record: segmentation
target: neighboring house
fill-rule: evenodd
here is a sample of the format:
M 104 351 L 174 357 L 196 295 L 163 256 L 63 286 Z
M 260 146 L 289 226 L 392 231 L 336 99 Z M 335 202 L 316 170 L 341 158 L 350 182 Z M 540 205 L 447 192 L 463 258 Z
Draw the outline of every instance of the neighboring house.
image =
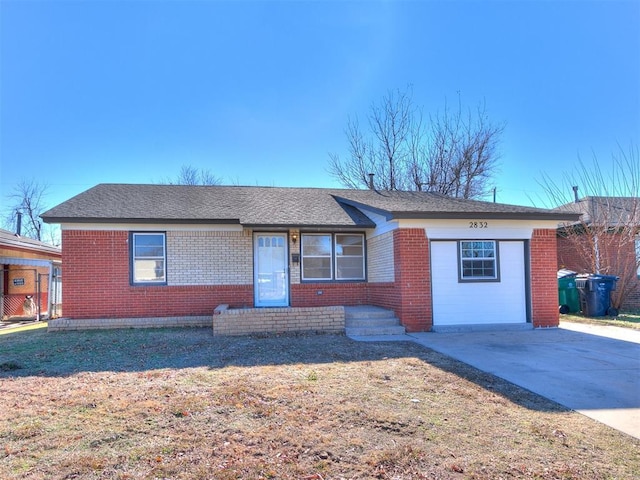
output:
M 61 223 L 63 257 L 65 264 L 65 314 L 70 320 L 93 319 L 105 326 L 118 325 L 117 318 L 153 318 L 210 316 L 217 305 L 228 304 L 231 308 L 308 307 L 373 305 L 393 310 L 409 332 L 427 331 L 440 326 L 490 324 L 531 324 L 535 327 L 558 326 L 556 240 L 558 221 L 575 221 L 579 216 L 549 210 L 451 198 L 435 193 L 307 188 L 101 184 L 47 211 L 42 217 L 48 223 Z
M 61 300 L 61 266 L 62 254 L 61 249 L 43 242 L 20 236 L 9 231 L 0 229 L 0 267 L 2 271 L 0 278 L 0 290 L 1 294 L 0 311 L 0 317 L 3 321 L 18 318 L 35 318 L 40 319 L 58 314 Z
M 580 219 L 558 229 L 558 264 L 562 267 L 580 273 L 601 273 L 620 277 L 616 290 L 611 293 L 615 304 L 617 296 L 624 292 L 624 302 L 615 306 L 619 308 L 640 309 L 640 200 L 636 197 L 615 197 L 589 196 L 558 207 L 555 211 L 564 211 L 580 214 Z

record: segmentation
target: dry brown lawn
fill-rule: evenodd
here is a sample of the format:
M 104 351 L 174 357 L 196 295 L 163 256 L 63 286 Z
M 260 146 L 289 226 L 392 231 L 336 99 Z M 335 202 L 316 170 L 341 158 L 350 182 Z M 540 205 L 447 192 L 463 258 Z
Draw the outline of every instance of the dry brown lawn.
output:
M 603 317 L 588 317 L 580 312 L 563 315 L 560 315 L 560 320 L 564 321 L 587 324 L 598 325 L 603 325 L 621 327 L 633 329 L 640 329 L 640 311 L 625 311 L 614 317 L 607 316 Z
M 413 343 L 358 343 L 339 335 L 317 335 L 214 338 L 207 328 L 46 333 L 42 330 L 0 335 L 0 479 L 450 479 L 476 478 L 489 479 L 631 479 L 640 477 L 640 441 L 628 436 L 520 388 Z

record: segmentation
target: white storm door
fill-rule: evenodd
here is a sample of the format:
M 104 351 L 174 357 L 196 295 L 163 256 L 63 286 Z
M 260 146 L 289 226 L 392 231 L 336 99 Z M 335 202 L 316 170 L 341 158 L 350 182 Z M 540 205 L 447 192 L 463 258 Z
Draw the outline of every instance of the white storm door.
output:
M 287 264 L 288 255 L 287 246 L 287 235 L 278 233 L 255 233 L 254 238 L 254 291 L 256 307 L 279 306 L 289 306 L 289 284 Z

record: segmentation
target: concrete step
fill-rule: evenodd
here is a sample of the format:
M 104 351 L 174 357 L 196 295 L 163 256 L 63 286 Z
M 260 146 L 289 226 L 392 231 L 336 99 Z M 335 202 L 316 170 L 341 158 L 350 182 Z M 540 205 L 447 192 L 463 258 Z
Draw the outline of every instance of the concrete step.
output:
M 349 336 L 366 336 L 389 335 L 401 335 L 406 333 L 405 328 L 401 325 L 399 320 L 395 315 L 393 311 L 373 306 L 358 306 L 354 307 L 345 307 L 345 333 Z
M 394 316 L 390 316 L 383 318 L 345 318 L 345 323 L 346 327 L 382 327 L 400 325 L 399 319 Z
M 345 328 L 345 332 L 347 336 L 368 336 L 391 335 L 404 335 L 406 332 L 404 327 L 400 325 L 395 326 L 379 327 L 349 327 Z
M 385 318 L 390 316 L 393 317 L 395 316 L 394 311 L 374 306 L 351 306 L 349 307 L 345 307 L 345 317 L 354 319 L 357 318 Z

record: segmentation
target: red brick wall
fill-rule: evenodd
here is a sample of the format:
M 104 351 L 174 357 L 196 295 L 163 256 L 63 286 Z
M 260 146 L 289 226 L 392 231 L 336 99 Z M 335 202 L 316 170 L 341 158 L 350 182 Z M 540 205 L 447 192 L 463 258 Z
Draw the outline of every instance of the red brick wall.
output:
M 628 293 L 622 306 L 625 309 L 636 310 L 640 310 L 640 279 L 636 278 L 630 280 L 630 292 Z
M 558 270 L 556 232 L 552 229 L 534 229 L 530 245 L 531 263 L 531 285 L 532 319 L 534 327 L 555 327 L 559 325 L 557 274 Z
M 584 248 L 589 248 L 587 244 L 581 245 L 578 247 L 575 242 L 579 241 L 578 237 L 572 237 L 572 239 L 568 239 L 564 237 L 557 237 L 557 252 L 558 268 L 565 268 L 580 273 L 590 273 L 592 270 L 590 259 L 579 251 Z
M 430 273 L 429 248 L 425 230 L 418 228 L 394 230 L 394 264 L 395 272 L 396 314 L 409 332 L 429 331 L 432 326 L 432 307 Z
M 347 283 L 304 283 L 291 285 L 291 307 L 316 307 L 341 305 L 346 306 L 363 305 L 368 303 L 367 290 L 367 283 L 363 282 Z
M 600 273 L 615 275 L 621 278 L 616 291 L 612 292 L 613 300 L 623 290 L 627 293 L 621 308 L 626 309 L 640 309 L 640 281 L 635 272 L 635 244 L 627 239 L 612 235 L 610 236 L 603 236 L 600 242 L 600 252 L 602 260 L 602 268 Z M 591 251 L 592 247 L 588 243 L 586 236 L 573 236 L 569 239 L 559 236 L 557 240 L 557 254 L 559 267 L 575 271 L 579 273 L 594 273 L 596 265 L 591 265 L 590 258 L 594 255 L 581 253 L 583 251 Z
M 209 315 L 218 304 L 228 304 L 232 307 L 253 306 L 253 285 L 211 286 L 130 286 L 129 281 L 129 256 L 128 233 L 117 231 L 83 231 L 63 230 L 64 292 L 64 313 L 71 318 L 99 318 L 164 317 L 190 315 Z M 308 283 L 291 285 L 291 306 L 319 306 L 371 304 L 393 309 L 409 332 L 428 331 L 432 328 L 432 306 L 430 276 L 429 245 L 423 228 L 394 230 L 394 257 L 395 283 Z M 532 314 L 534 327 L 558 326 L 556 237 L 554 230 L 535 230 L 531 243 Z
M 165 317 L 189 315 L 210 315 L 217 305 L 225 303 L 233 307 L 253 306 L 253 289 L 251 285 L 220 286 L 131 286 L 129 282 L 129 256 L 128 231 L 82 231 L 64 230 L 62 234 L 63 250 L 63 262 L 65 266 L 63 307 L 65 316 L 72 318 L 116 318 L 139 317 Z
M 401 304 L 400 300 L 401 298 L 400 290 L 396 284 L 391 282 L 386 282 L 384 283 L 372 283 L 368 284 L 368 302 L 369 304 L 392 310 L 399 313 Z

